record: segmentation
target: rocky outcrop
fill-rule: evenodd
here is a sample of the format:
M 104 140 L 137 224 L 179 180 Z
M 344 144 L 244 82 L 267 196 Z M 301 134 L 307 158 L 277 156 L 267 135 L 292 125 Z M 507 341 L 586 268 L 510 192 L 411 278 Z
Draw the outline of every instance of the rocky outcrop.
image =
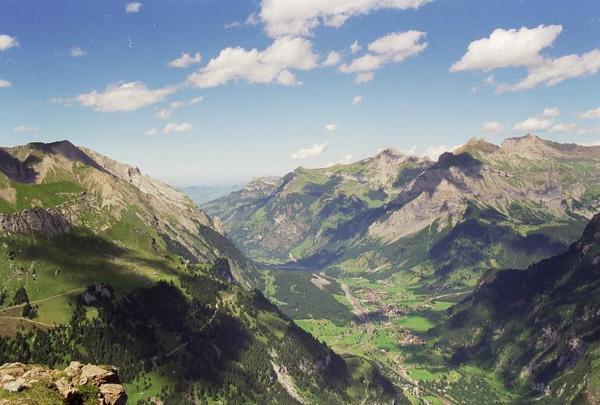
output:
M 49 236 L 53 236 L 67 233 L 71 230 L 71 225 L 61 212 L 54 209 L 32 208 L 19 213 L 0 214 L 0 232 L 5 233 L 20 233 L 27 234 L 35 232 Z
M 0 404 L 10 404 L 31 403 L 28 394 L 30 389 L 43 387 L 48 390 L 48 398 L 54 398 L 67 404 L 79 404 L 95 399 L 84 397 L 83 393 L 96 392 L 98 403 L 106 405 L 121 405 L 126 404 L 127 396 L 124 389 L 119 380 L 117 369 L 110 366 L 84 365 L 78 362 L 72 362 L 64 371 L 56 370 L 41 366 L 18 363 L 3 364 L 0 368 L 0 398 L 9 397 L 5 400 L 0 399 Z

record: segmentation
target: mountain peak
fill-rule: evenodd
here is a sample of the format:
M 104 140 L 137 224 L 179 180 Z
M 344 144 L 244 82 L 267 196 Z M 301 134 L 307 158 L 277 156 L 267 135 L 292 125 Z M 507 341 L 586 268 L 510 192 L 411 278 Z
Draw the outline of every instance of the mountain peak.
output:
M 37 150 L 48 154 L 61 156 L 67 159 L 91 166 L 101 171 L 105 171 L 106 170 L 81 149 L 69 141 L 67 140 L 57 141 L 48 143 L 38 142 L 33 142 L 25 145 L 33 150 Z
M 482 138 L 478 138 L 474 137 L 476 138 L 471 138 L 468 142 L 461 146 L 457 148 L 454 152 L 456 154 L 460 154 L 466 152 L 474 152 L 493 153 L 497 151 L 500 147 L 496 145 L 489 142 Z
M 382 150 L 373 157 L 375 158 L 379 158 L 383 157 L 392 158 L 396 159 L 404 157 L 405 155 L 396 149 L 394 148 L 389 147 Z

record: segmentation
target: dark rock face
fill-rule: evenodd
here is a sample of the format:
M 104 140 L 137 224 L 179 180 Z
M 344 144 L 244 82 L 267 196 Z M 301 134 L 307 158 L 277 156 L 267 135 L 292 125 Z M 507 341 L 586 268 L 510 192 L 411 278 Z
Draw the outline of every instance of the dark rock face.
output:
M 59 155 L 69 160 L 81 163 L 95 168 L 101 171 L 105 172 L 107 171 L 83 151 L 67 140 L 48 143 L 37 142 L 28 144 L 30 147 L 48 154 Z
M 31 156 L 23 162 L 11 155 L 7 150 L 2 148 L 0 151 L 0 172 L 4 173 L 10 180 L 23 183 L 34 183 L 38 175 L 38 174 L 31 166 L 39 161 L 39 159 L 33 156 Z
M 0 232 L 7 233 L 22 233 L 26 234 L 36 232 L 49 236 L 54 236 L 67 233 L 71 230 L 71 225 L 60 211 L 53 209 L 46 210 L 41 208 L 31 208 L 20 213 L 0 214 Z

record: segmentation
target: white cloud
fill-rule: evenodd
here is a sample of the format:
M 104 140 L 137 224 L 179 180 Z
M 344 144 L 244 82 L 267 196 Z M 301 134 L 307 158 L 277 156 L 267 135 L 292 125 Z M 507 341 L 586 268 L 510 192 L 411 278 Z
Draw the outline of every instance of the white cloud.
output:
M 431 146 L 427 148 L 423 154 L 421 156 L 427 158 L 431 160 L 436 161 L 438 160 L 439 156 L 446 152 L 451 152 L 463 145 L 461 145 L 452 147 L 452 146 L 443 145 L 443 144 L 441 145 Z
M 427 0 L 301 0 L 262 0 L 260 17 L 265 25 L 266 32 L 272 37 L 278 37 L 288 35 L 295 35 L 310 36 L 315 28 L 322 24 L 331 27 L 339 28 L 351 17 L 362 15 L 381 9 L 391 9 L 402 10 L 419 7 L 427 2 Z
M 549 119 L 538 116 L 532 117 L 526 120 L 516 124 L 513 128 L 515 131 L 527 133 L 531 133 L 548 130 L 552 125 L 552 119 Z
M 483 125 L 480 131 L 491 134 L 495 134 L 503 131 L 506 129 L 504 125 L 498 122 L 492 121 L 493 122 L 488 122 Z
M 416 152 L 418 148 L 418 146 L 416 145 L 414 145 L 409 148 L 409 149 L 401 151 L 401 153 L 402 153 L 409 156 L 415 156 Z
M 339 70 L 344 73 L 358 73 L 355 82 L 362 83 L 372 80 L 374 71 L 380 69 L 384 64 L 392 62 L 399 63 L 410 57 L 419 54 L 429 45 L 422 41 L 427 33 L 416 31 L 409 31 L 388 34 L 370 43 L 368 47 L 369 53 L 355 59 L 349 64 L 345 63 L 340 66 Z
M 132 2 L 126 4 L 125 9 L 126 13 L 137 13 L 141 10 L 142 6 L 142 3 L 138 2 Z
M 487 71 L 498 68 L 508 67 L 531 66 L 541 62 L 542 58 L 539 54 L 541 50 L 550 46 L 562 31 L 562 26 L 558 25 L 545 26 L 541 25 L 531 29 L 524 27 L 518 29 L 497 29 L 493 31 L 489 38 L 483 38 L 469 44 L 467 53 L 451 67 L 450 71 L 455 72 L 470 70 L 482 70 Z
M 183 133 L 188 132 L 192 130 L 192 125 L 184 122 L 185 123 L 169 123 L 163 128 L 162 133 L 166 135 L 168 135 L 176 133 Z
M 354 54 L 358 53 L 362 48 L 362 47 L 358 42 L 356 39 L 351 45 L 350 48 L 351 53 Z
M 6 80 L 0 79 L 0 89 L 7 88 L 8 88 L 12 86 L 12 84 L 11 82 Z
M 325 167 L 332 167 L 338 165 L 346 165 L 352 163 L 354 160 L 353 155 L 349 154 L 345 154 L 343 158 L 336 162 L 330 162 L 322 166 Z
M 552 126 L 550 129 L 551 132 L 556 132 L 568 134 L 583 134 L 598 133 L 600 132 L 600 128 L 596 128 L 584 127 L 578 125 L 574 123 L 559 123 Z
M 590 110 L 580 113 L 576 114 L 577 117 L 581 119 L 600 119 L 600 107 L 595 109 Z
M 374 73 L 372 72 L 364 72 L 359 74 L 358 73 L 354 80 L 355 83 L 360 84 L 366 83 L 372 81 L 374 78 Z
M 204 98 L 200 96 L 201 97 L 196 97 L 189 100 L 174 101 L 169 104 L 168 108 L 164 108 L 157 111 L 156 117 L 160 119 L 167 119 L 171 117 L 174 111 L 185 107 L 198 104 L 202 102 Z
M 107 112 L 126 111 L 134 111 L 163 100 L 167 96 L 177 91 L 174 87 L 166 87 L 153 90 L 147 88 L 143 82 L 138 81 L 134 82 L 120 83 L 108 85 L 104 91 L 100 92 L 94 91 L 77 96 L 75 100 L 82 105 L 93 109 L 97 111 Z
M 328 146 L 328 142 L 325 142 L 321 144 L 314 144 L 307 148 L 301 148 L 295 152 L 291 154 L 291 159 L 295 160 L 313 158 L 318 156 L 322 154 L 326 150 Z
M 186 122 L 180 123 L 172 122 L 167 124 L 164 128 L 161 129 L 153 128 L 149 130 L 144 133 L 148 136 L 154 136 L 159 134 L 170 135 L 178 133 L 183 133 L 191 131 L 194 127 L 189 123 L 184 123 Z
M 162 119 L 167 119 L 171 117 L 173 113 L 173 110 L 164 108 L 166 109 L 161 109 L 157 111 L 156 116 L 157 118 Z
M 5 34 L 1 34 L 0 37 L 0 51 L 4 51 L 19 46 L 19 44 L 18 40 L 14 37 Z
M 554 106 L 550 108 L 545 108 L 542 113 L 514 125 L 513 130 L 518 132 L 531 133 L 549 130 L 552 127 L 554 119 L 560 115 L 560 110 Z
M 256 13 L 252 13 L 247 17 L 245 21 L 237 21 L 230 23 L 225 24 L 225 29 L 244 27 L 252 27 L 258 25 L 259 19 L 258 15 Z
M 13 128 L 13 132 L 18 133 L 34 133 L 39 132 L 39 128 L 37 127 L 30 126 L 24 125 L 23 125 Z
M 192 56 L 187 53 L 182 53 L 180 57 L 170 61 L 168 64 L 169 67 L 186 69 L 193 64 L 197 64 L 201 62 L 202 58 L 201 53 L 197 52 Z
M 555 118 L 559 116 L 560 115 L 560 111 L 559 108 L 555 107 L 551 107 L 553 108 L 545 108 L 542 113 L 542 117 L 547 118 Z
M 329 123 L 331 124 L 326 124 L 323 128 L 324 130 L 328 132 L 332 132 L 336 130 L 337 129 L 337 125 L 334 123 Z
M 70 55 L 74 58 L 76 58 L 84 56 L 87 53 L 80 47 L 72 47 L 70 51 Z
M 248 50 L 240 47 L 223 49 L 217 57 L 210 60 L 206 66 L 188 77 L 187 84 L 202 88 L 214 87 L 231 82 L 244 81 L 251 83 L 275 83 L 283 85 L 296 85 L 300 83 L 290 70 L 309 70 L 317 67 L 318 56 L 312 51 L 312 42 L 301 38 L 284 37 L 276 40 L 267 49 L 260 51 L 256 49 Z
M 352 100 L 352 105 L 355 106 L 362 103 L 363 101 L 363 97 L 358 95 L 356 96 L 354 96 Z
M 330 51 L 325 60 L 322 64 L 324 65 L 322 66 L 333 66 L 338 65 L 342 58 L 342 56 L 340 53 L 335 51 Z
M 512 85 L 504 84 L 498 86 L 498 92 L 513 92 L 530 89 L 542 84 L 544 84 L 548 87 L 553 86 L 567 79 L 594 75 L 600 71 L 600 49 L 596 49 L 580 56 L 574 54 L 552 59 L 546 59 L 539 65 L 528 68 L 528 75 L 522 80 Z
M 599 141 L 595 141 L 587 143 L 580 143 L 581 146 L 600 146 L 600 139 Z
M 499 84 L 495 87 L 497 92 L 515 92 L 533 88 L 539 85 L 553 86 L 567 79 L 593 75 L 600 71 L 600 49 L 596 49 L 582 55 L 571 54 L 554 59 L 541 56 L 541 51 L 551 46 L 564 28 L 560 25 L 540 26 L 533 28 L 523 27 L 519 29 L 497 29 L 487 38 L 483 38 L 473 42 L 469 45 L 467 53 L 457 62 L 451 66 L 450 71 L 455 72 L 474 70 L 488 71 L 501 68 L 514 67 L 526 68 L 527 76 L 513 84 Z

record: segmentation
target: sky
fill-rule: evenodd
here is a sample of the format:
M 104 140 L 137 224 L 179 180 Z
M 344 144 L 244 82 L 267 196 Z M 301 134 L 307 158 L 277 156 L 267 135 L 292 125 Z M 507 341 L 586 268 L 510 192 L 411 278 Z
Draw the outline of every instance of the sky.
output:
M 142 0 L 138 2 L 85 0 L 3 0 L 0 4 L 0 144 L 6 146 L 66 139 L 140 168 L 145 173 L 177 186 L 239 184 L 258 176 L 285 174 L 297 167 L 318 167 L 361 159 L 388 147 L 433 158 L 477 136 L 499 144 L 505 138 L 530 133 L 561 142 L 592 144 L 600 142 L 600 1 L 594 0 Z

